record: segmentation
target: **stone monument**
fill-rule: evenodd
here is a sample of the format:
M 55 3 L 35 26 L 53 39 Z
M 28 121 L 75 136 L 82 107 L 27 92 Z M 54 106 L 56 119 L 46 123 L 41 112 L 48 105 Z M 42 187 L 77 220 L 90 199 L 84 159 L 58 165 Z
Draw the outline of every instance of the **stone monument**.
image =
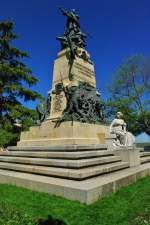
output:
M 104 123 L 103 108 L 104 106 L 100 98 L 100 95 L 96 88 L 96 81 L 95 77 L 94 64 L 91 59 L 90 54 L 85 50 L 86 42 L 86 34 L 82 32 L 80 25 L 80 18 L 74 9 L 69 12 L 62 8 L 60 8 L 61 12 L 67 19 L 65 34 L 56 38 L 61 44 L 61 50 L 58 54 L 58 56 L 54 63 L 52 88 L 49 92 L 47 102 L 41 104 L 37 106 L 37 111 L 39 115 L 39 120 L 37 126 L 31 127 L 29 131 L 23 132 L 22 131 L 20 140 L 17 145 L 19 146 L 50 145 L 62 145 L 105 144 L 105 135 L 108 128 Z
M 135 146 L 131 146 L 134 138 L 130 133 L 126 131 L 126 126 L 121 113 L 117 113 L 117 117 L 113 121 L 110 128 L 105 123 L 103 113 L 104 106 L 99 93 L 96 88 L 96 82 L 94 68 L 94 64 L 91 59 L 90 55 L 86 50 L 86 34 L 82 32 L 80 25 L 80 19 L 75 10 L 67 11 L 60 7 L 62 14 L 67 17 L 67 24 L 65 34 L 56 38 L 61 44 L 61 50 L 58 54 L 58 56 L 54 63 L 53 78 L 52 88 L 48 93 L 48 97 L 46 102 L 41 102 L 37 107 L 37 111 L 39 115 L 39 120 L 29 130 L 21 133 L 20 141 L 14 146 L 7 147 L 7 151 L 0 151 L 0 183 L 8 183 L 60 196 L 89 204 L 108 194 L 118 190 L 121 187 L 134 182 L 139 178 L 150 174 L 150 154 L 138 151 Z M 15 121 L 15 125 L 20 130 L 20 121 Z

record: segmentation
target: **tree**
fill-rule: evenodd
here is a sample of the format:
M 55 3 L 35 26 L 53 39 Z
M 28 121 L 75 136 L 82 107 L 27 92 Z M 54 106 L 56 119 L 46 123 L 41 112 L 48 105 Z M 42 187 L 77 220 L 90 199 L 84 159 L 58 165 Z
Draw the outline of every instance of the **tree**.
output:
M 40 94 L 36 92 L 29 89 L 38 82 L 38 79 L 32 74 L 32 70 L 23 62 L 23 58 L 29 55 L 25 52 L 21 51 L 12 45 L 13 40 L 17 39 L 17 35 L 13 32 L 14 24 L 12 21 L 7 21 L 5 22 L 0 22 L 0 132 L 0 136 L 8 136 L 10 137 L 8 143 L 12 142 L 11 135 L 13 140 L 14 130 L 13 124 L 15 119 L 18 118 L 23 120 L 23 128 L 27 128 L 27 124 L 29 124 L 29 120 L 33 120 L 31 119 L 37 116 L 36 115 L 35 111 L 27 108 L 22 105 L 22 100 L 27 101 L 31 100 L 33 101 L 37 99 L 44 99 Z M 15 137 L 17 137 L 18 132 L 19 131 L 15 132 Z M 7 145 L 7 139 L 6 142 Z M 1 134 L 6 134 L 2 135 Z
M 139 134 L 144 132 L 150 135 L 150 97 L 149 99 L 150 93 L 150 57 L 138 55 L 130 57 L 126 60 L 124 64 L 120 66 L 113 78 L 113 82 L 108 88 L 111 94 L 111 98 L 108 100 L 107 104 L 109 107 L 109 111 L 114 114 L 118 111 L 123 111 L 125 118 L 128 123 L 128 129 L 135 134 Z

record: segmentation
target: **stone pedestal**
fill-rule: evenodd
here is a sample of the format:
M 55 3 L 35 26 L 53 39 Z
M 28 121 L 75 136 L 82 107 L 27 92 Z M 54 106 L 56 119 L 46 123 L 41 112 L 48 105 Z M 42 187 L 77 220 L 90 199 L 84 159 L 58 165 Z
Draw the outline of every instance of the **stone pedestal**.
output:
M 86 50 L 78 47 L 74 60 L 70 56 L 70 49 L 68 48 L 58 53 L 58 57 L 54 63 L 53 77 L 52 88 L 49 92 L 50 106 L 50 115 L 46 119 L 40 126 L 31 127 L 29 131 L 22 132 L 21 135 L 20 140 L 16 146 L 55 146 L 78 145 L 88 145 L 105 144 L 105 135 L 108 130 L 108 126 L 104 125 L 99 125 L 95 123 L 89 123 L 89 121 L 83 122 L 74 122 L 77 120 L 71 121 L 69 117 L 68 121 L 62 122 L 61 119 L 68 102 L 67 94 L 71 87 L 79 87 L 81 83 L 85 83 L 89 85 L 89 87 L 94 89 L 93 95 L 97 94 L 96 89 L 96 82 L 95 77 L 94 66 L 91 60 L 90 61 L 90 56 Z M 80 90 L 81 94 L 83 95 L 82 90 Z M 74 108 L 71 109 L 74 110 Z
M 51 120 L 56 120 L 60 118 L 61 117 L 63 112 L 66 107 L 66 99 L 65 94 L 63 90 L 66 86 L 74 86 L 72 85 L 78 86 L 78 82 L 82 81 L 87 83 L 94 87 L 96 87 L 96 82 L 95 77 L 94 66 L 92 62 L 91 63 L 79 56 L 83 53 L 83 52 L 90 57 L 88 53 L 83 49 L 78 47 L 77 51 L 77 55 L 73 61 L 70 61 L 69 57 L 70 51 L 69 49 L 66 49 L 58 53 L 58 57 L 55 61 L 54 64 L 53 75 L 53 79 L 52 88 L 50 92 L 51 94 L 51 109 L 50 116 L 47 118 Z
M 58 58 L 55 60 L 54 65 L 53 76 L 53 80 L 52 89 L 55 89 L 55 86 L 63 81 L 64 85 L 68 85 L 72 80 L 79 81 L 84 81 L 90 84 L 95 87 L 96 87 L 95 74 L 94 69 L 94 65 L 92 64 L 80 57 L 80 54 L 77 55 L 73 61 L 73 65 L 71 61 L 70 63 L 69 56 L 70 51 L 69 49 L 65 49 L 58 53 Z M 85 50 L 81 48 L 78 48 L 78 52 L 85 52 Z M 87 51 L 86 54 L 88 54 Z
M 45 121 L 39 126 L 31 127 L 29 131 L 22 132 L 21 135 L 20 140 L 17 145 L 18 146 L 55 146 L 76 145 L 86 145 L 105 144 L 105 134 L 108 128 L 107 126 L 103 125 L 99 125 L 91 124 L 76 122 L 65 122 L 61 123 L 59 127 L 55 127 L 56 123 L 49 121 Z
M 52 88 L 49 92 L 49 97 L 51 104 L 50 111 L 50 115 L 46 117 L 46 121 L 42 122 L 40 126 L 31 127 L 29 131 L 23 132 L 21 134 L 20 140 L 16 146 L 54 146 L 77 145 L 105 144 L 105 135 L 108 129 L 107 125 L 99 125 L 86 122 L 77 122 L 73 121 L 61 122 L 61 119 L 67 104 L 68 103 L 67 94 L 68 89 L 74 87 L 79 87 L 81 81 L 82 82 L 88 84 L 92 88 L 94 88 L 96 94 L 96 82 L 95 77 L 94 66 L 91 60 L 90 61 L 90 56 L 85 49 L 78 48 L 74 60 L 70 56 L 70 49 L 65 49 L 58 53 L 58 57 L 54 63 L 53 77 Z

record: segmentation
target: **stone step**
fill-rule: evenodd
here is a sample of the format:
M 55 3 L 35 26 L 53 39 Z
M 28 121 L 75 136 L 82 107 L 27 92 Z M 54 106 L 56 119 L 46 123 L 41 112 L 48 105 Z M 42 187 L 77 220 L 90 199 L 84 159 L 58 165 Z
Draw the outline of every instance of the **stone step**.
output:
M 33 174 L 37 174 L 54 177 L 58 177 L 70 179 L 75 180 L 83 180 L 92 177 L 100 175 L 107 173 L 111 173 L 111 172 L 127 168 L 129 167 L 129 163 L 125 162 L 119 162 L 103 165 L 96 166 L 87 168 L 79 169 L 73 169 L 59 168 L 53 167 L 39 166 L 27 165 L 11 163 L 0 162 L 0 169 L 3 169 L 11 171 L 16 171 L 29 173 Z
M 52 151 L 72 151 L 70 152 L 75 151 L 85 151 L 90 150 L 88 151 L 99 150 L 107 150 L 107 146 L 104 144 L 98 144 L 100 145 L 96 144 L 98 145 L 72 145 L 56 146 L 10 146 L 6 148 L 10 151 L 49 151 L 47 152 Z
M 150 152 L 141 152 L 140 155 L 141 157 L 145 157 L 150 156 Z
M 150 163 L 146 163 L 138 167 L 135 167 L 123 169 L 118 171 L 114 171 L 113 173 L 109 173 L 87 179 L 81 181 L 65 179 L 34 174 L 29 173 L 12 171 L 3 169 L 0 169 L 0 183 L 4 184 L 11 184 L 16 186 L 30 189 L 35 191 L 47 193 L 51 195 L 60 196 L 69 199 L 79 201 L 83 203 L 90 204 L 100 199 L 101 198 L 119 190 L 121 187 L 126 186 L 132 183 L 134 183 L 139 179 L 146 176 L 150 175 Z
M 78 160 L 64 159 L 47 159 L 37 158 L 19 157 L 14 157 L 0 156 L 0 162 L 4 162 L 15 163 L 24 164 L 39 165 L 57 167 L 73 168 L 77 168 L 76 169 L 85 167 L 98 165 L 115 162 L 121 161 L 121 157 L 119 156 L 109 156 L 97 158 L 83 159 Z
M 141 157 L 140 162 L 141 160 L 141 164 L 142 164 L 150 162 L 150 154 L 149 156 L 143 157 Z
M 13 157 L 11 156 L 20 157 L 29 157 L 40 158 L 44 158 L 67 159 L 79 159 L 99 157 L 106 156 L 113 156 L 115 152 L 107 150 L 103 150 L 97 151 L 99 150 L 94 151 L 94 150 L 92 151 L 85 151 L 67 152 L 63 152 L 53 151 L 48 152 L 42 151 L 0 151 L 0 156 L 6 156 Z

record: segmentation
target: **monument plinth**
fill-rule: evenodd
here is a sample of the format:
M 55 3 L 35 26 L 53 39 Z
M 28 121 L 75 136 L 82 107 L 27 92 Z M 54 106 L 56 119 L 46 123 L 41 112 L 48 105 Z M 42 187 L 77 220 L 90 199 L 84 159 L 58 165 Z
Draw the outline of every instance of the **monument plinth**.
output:
M 107 127 L 100 125 L 89 124 L 85 123 L 75 122 L 67 121 L 63 122 L 60 126 L 56 127 L 55 128 L 55 123 L 47 120 L 48 121 L 43 122 L 40 126 L 31 127 L 29 131 L 22 132 L 21 135 L 20 140 L 17 144 L 17 146 L 57 146 L 78 145 L 86 145 L 105 144 L 105 134 Z
M 77 54 L 74 60 L 70 62 L 70 50 L 71 49 L 67 48 L 58 53 L 58 58 L 54 61 L 53 78 L 52 89 L 50 90 L 51 96 L 51 110 L 50 115 L 47 119 L 53 120 L 60 119 L 67 105 L 67 100 L 65 95 L 64 88 L 75 86 L 79 86 L 79 82 L 85 82 L 92 86 L 96 88 L 96 82 L 95 77 L 94 66 L 92 62 L 89 63 L 87 60 L 82 57 L 84 53 L 90 59 L 90 55 L 85 50 L 81 48 L 77 48 Z

